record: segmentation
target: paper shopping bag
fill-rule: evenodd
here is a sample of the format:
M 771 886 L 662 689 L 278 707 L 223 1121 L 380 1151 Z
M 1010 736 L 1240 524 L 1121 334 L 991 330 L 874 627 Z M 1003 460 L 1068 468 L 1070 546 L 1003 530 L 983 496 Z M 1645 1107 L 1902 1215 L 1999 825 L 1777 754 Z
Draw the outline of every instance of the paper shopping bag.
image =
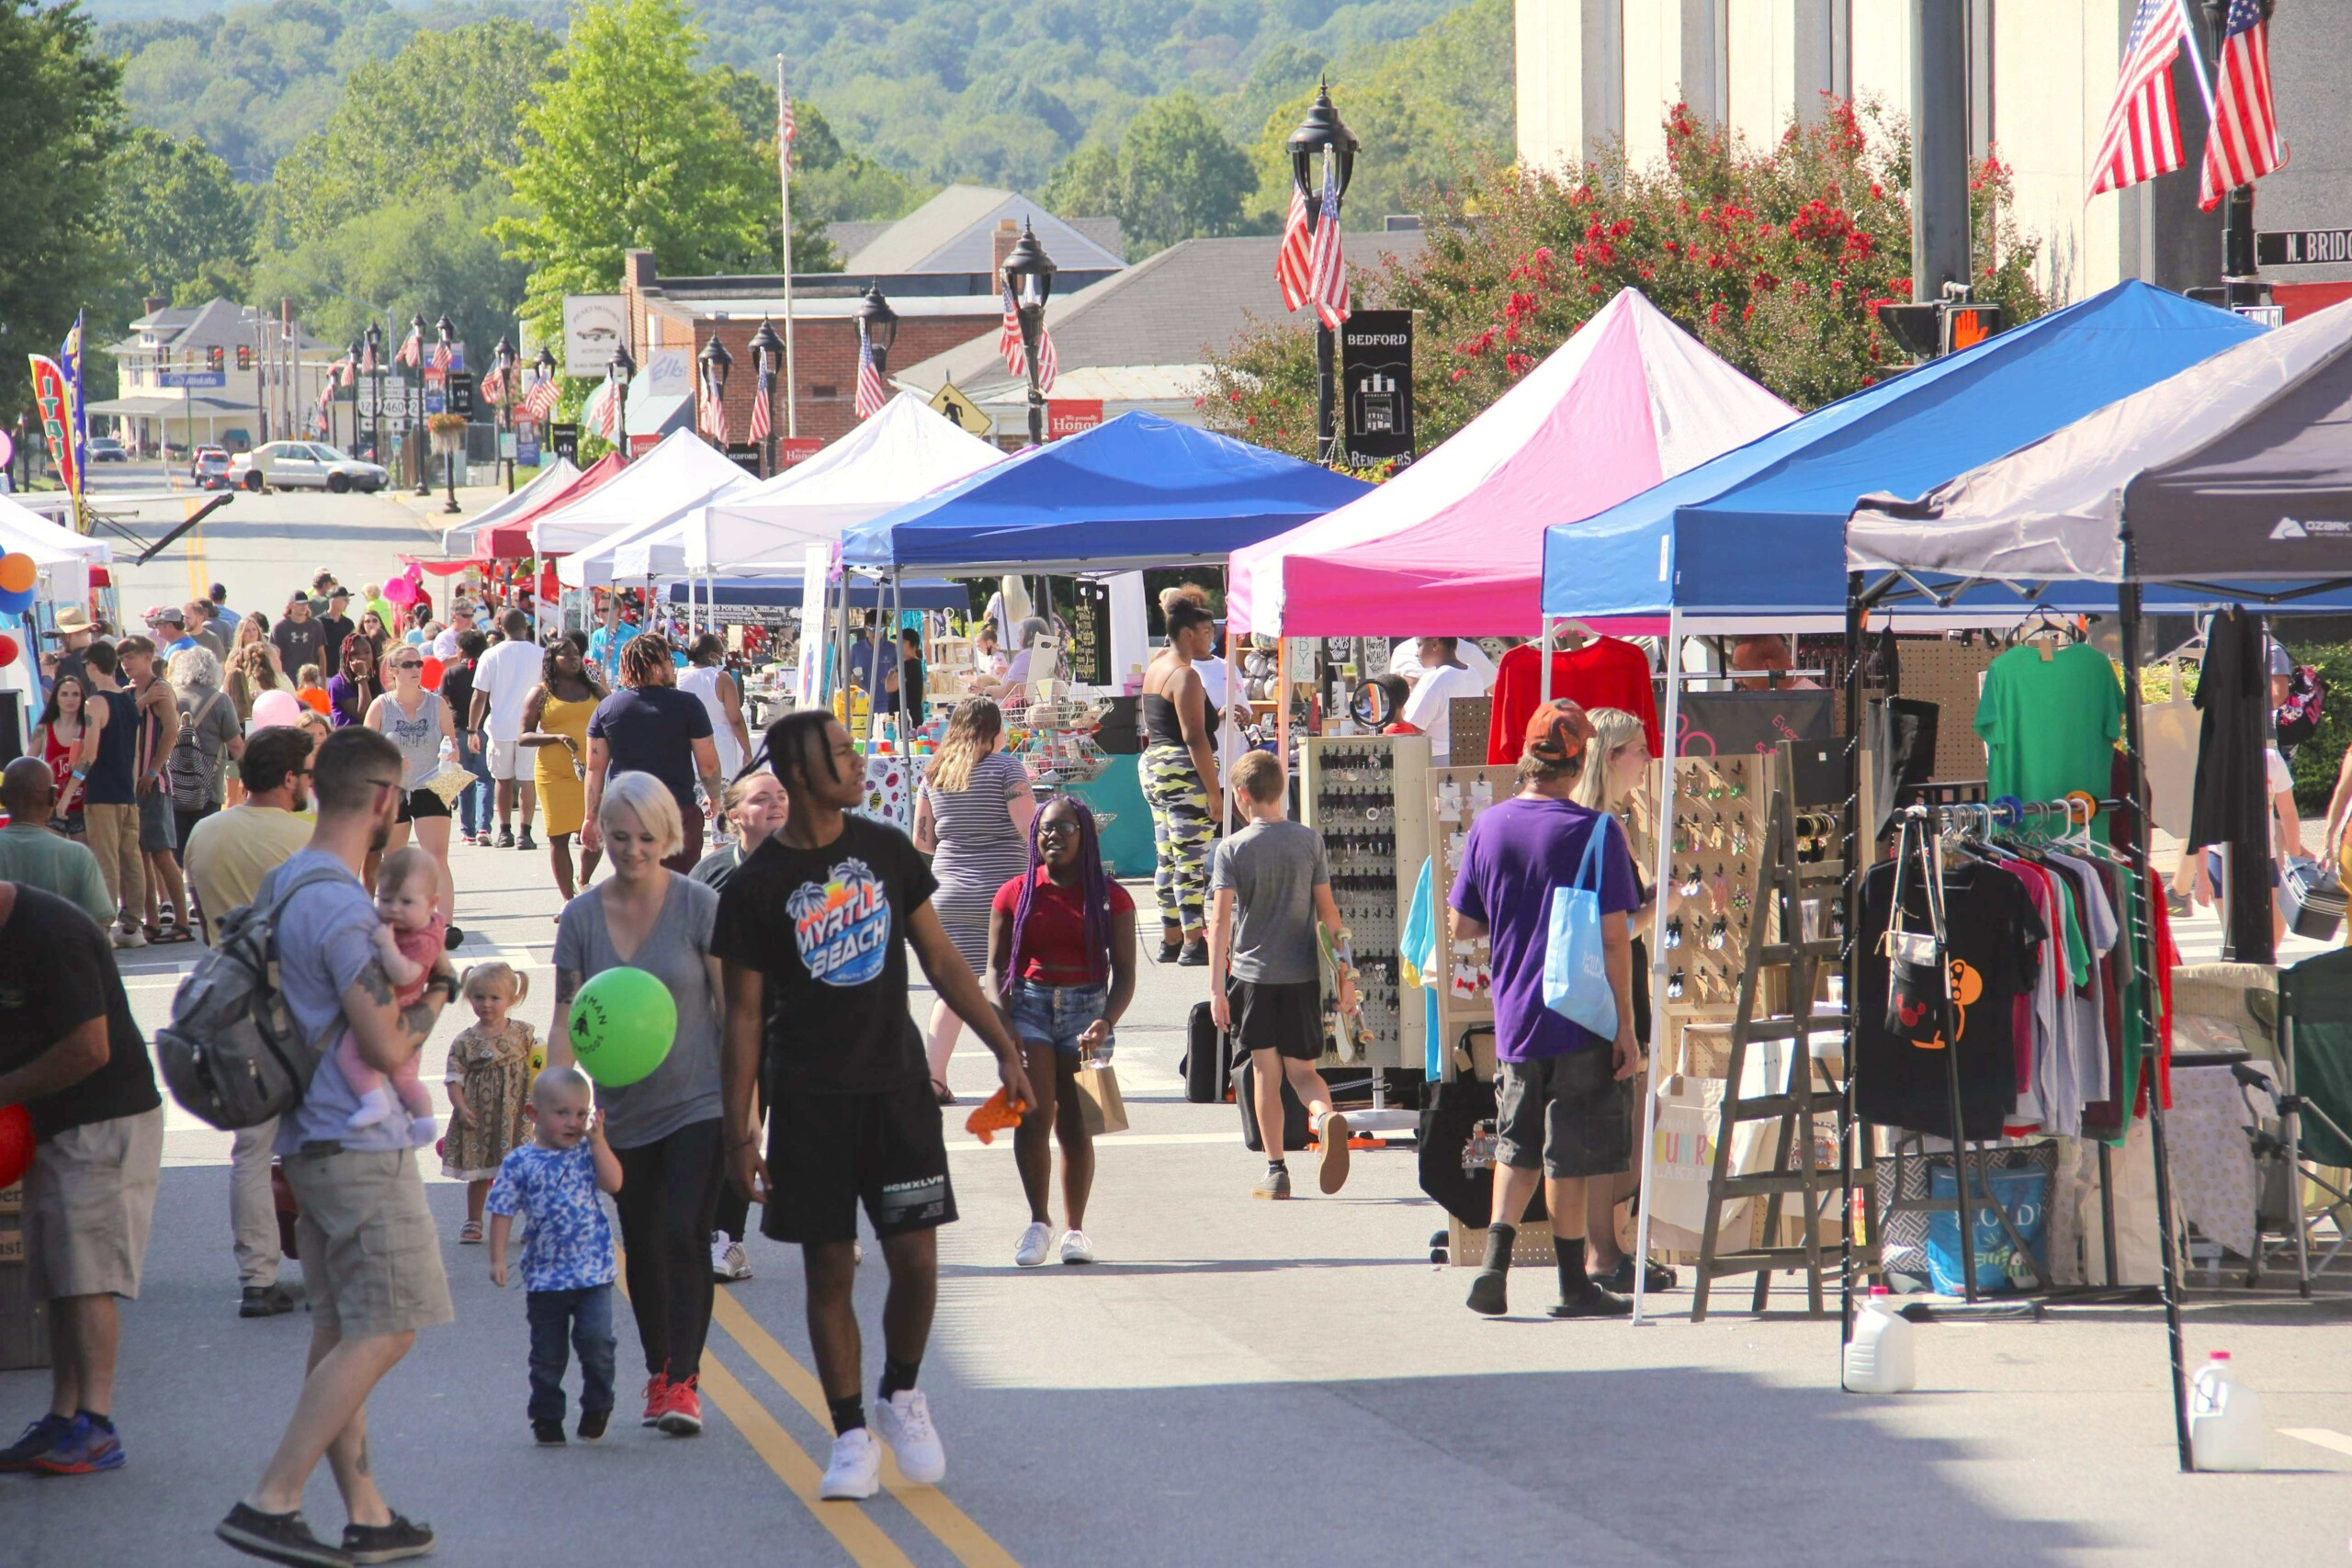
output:
M 1114 1066 L 1106 1063 L 1101 1066 L 1080 1066 L 1075 1074 L 1084 1122 L 1090 1136 L 1127 1131 L 1128 1120 Z

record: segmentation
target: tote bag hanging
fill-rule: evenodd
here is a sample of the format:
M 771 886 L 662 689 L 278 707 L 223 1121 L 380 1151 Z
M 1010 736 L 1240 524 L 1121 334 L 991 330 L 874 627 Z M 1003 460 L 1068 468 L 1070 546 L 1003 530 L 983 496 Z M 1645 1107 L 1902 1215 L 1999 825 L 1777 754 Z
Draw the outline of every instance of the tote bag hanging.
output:
M 1924 1048 L 1943 1048 L 1942 1028 L 1949 982 L 1942 937 L 1945 929 L 1940 856 L 1930 848 L 1928 833 L 1919 820 L 1906 818 L 1899 840 L 1889 925 L 1880 947 L 1889 964 L 1888 998 L 1884 1027 L 1891 1037 Z M 1905 882 L 1916 867 L 1924 881 L 1930 929 L 1923 931 L 1906 929 Z
M 1603 848 L 1610 839 L 1614 818 L 1603 812 L 1594 823 L 1574 884 L 1552 891 L 1544 971 L 1544 998 L 1546 1007 L 1604 1041 L 1614 1041 L 1618 1027 L 1616 998 L 1607 976 L 1600 892 Z

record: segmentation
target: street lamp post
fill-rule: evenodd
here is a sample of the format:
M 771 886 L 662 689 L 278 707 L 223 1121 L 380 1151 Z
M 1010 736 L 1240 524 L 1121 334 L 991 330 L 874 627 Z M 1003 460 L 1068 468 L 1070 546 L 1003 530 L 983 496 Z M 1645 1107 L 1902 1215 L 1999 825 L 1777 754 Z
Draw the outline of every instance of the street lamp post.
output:
M 697 356 L 704 369 L 713 400 L 722 401 L 733 358 L 715 329 Z M 705 431 L 706 440 L 709 433 Z
M 1325 85 L 1298 127 L 1286 141 L 1295 185 L 1305 201 L 1310 226 L 1321 220 L 1322 164 L 1327 150 L 1335 161 L 1335 211 L 1351 181 L 1359 140 L 1343 125 Z M 1317 343 L 1317 460 L 1327 464 L 1337 460 L 1340 446 L 1334 419 L 1336 331 L 1318 321 Z
M 416 454 L 417 481 L 416 495 L 428 498 L 430 491 L 422 411 L 421 390 L 424 379 L 424 360 L 422 346 L 425 323 L 421 314 L 413 314 L 411 321 L 412 339 L 420 346 L 416 363 L 412 368 L 415 371 L 420 394 L 417 405 L 418 414 L 411 423 L 411 444 Z
M 382 331 L 372 321 L 364 331 L 362 340 L 366 354 L 365 361 L 373 383 L 373 401 L 374 412 L 372 461 L 383 462 L 383 365 Z
M 499 378 L 499 396 L 497 400 L 501 439 L 500 457 L 505 468 L 506 491 L 511 495 L 514 489 L 514 459 L 506 444 L 513 434 L 514 378 L 517 366 L 514 348 L 510 340 L 503 336 L 493 348 L 493 359 Z
M 1028 426 L 1031 446 L 1043 446 L 1045 439 L 1045 400 L 1040 382 L 1039 350 L 1045 332 L 1044 311 L 1050 296 L 1056 265 L 1037 241 L 1030 224 L 1024 220 L 1023 233 L 1002 265 L 1003 280 L 1014 297 L 1026 367 Z
M 878 281 L 870 281 L 868 290 L 861 297 L 857 318 L 863 336 L 870 351 L 877 377 L 887 382 L 888 360 L 899 323 L 899 319 L 879 289 Z
M 784 362 L 784 344 L 770 321 L 763 321 L 749 344 L 759 389 L 757 395 L 769 403 L 765 418 L 766 433 L 762 443 L 761 471 L 763 479 L 772 477 L 775 469 L 775 438 L 773 419 L 773 400 L 777 377 Z
M 616 347 L 608 366 L 608 378 L 613 389 L 615 446 L 625 467 L 628 460 L 626 403 L 628 390 L 637 367 L 625 341 Z
M 350 424 L 349 446 L 356 451 L 360 445 L 358 400 L 356 391 L 357 373 L 363 347 L 362 340 L 355 339 L 348 345 L 346 364 L 354 394 Z
M 449 318 L 443 314 L 435 323 L 438 348 L 435 355 L 442 361 L 441 367 L 444 378 L 444 412 L 456 412 L 449 394 L 450 375 L 455 360 L 453 338 L 454 329 Z M 466 449 L 462 433 L 454 448 L 444 452 L 445 479 L 447 494 L 445 512 L 454 513 L 459 511 L 454 493 L 454 471 L 458 456 Z

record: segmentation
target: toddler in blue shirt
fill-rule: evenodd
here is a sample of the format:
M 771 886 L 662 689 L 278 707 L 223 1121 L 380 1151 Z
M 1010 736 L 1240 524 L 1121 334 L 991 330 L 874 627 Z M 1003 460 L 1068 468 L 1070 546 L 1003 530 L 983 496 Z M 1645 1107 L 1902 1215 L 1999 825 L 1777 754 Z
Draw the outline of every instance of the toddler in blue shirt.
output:
M 506 1153 L 487 1201 L 491 1277 L 501 1290 L 507 1280 L 506 1247 L 517 1213 L 527 1220 L 521 1262 L 531 1336 L 528 1417 L 539 1444 L 563 1445 L 567 1342 L 579 1352 L 583 1375 L 578 1436 L 591 1442 L 604 1437 L 615 1402 L 616 1344 L 611 1300 L 616 1265 L 613 1235 L 598 1194 L 618 1192 L 623 1171 L 604 1134 L 602 1112 L 592 1110 L 592 1085 L 576 1067 L 548 1067 L 537 1076 L 525 1113 L 535 1128 L 535 1139 Z

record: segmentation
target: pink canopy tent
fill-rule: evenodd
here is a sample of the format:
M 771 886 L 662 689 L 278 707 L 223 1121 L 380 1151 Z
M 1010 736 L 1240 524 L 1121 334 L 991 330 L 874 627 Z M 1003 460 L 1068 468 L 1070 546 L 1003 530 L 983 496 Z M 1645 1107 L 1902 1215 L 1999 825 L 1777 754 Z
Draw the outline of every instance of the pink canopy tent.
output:
M 1594 515 L 1674 475 L 1766 434 L 1794 417 L 1796 412 L 1678 328 L 1637 291 L 1626 288 L 1477 419 L 1388 482 L 1325 516 L 1232 555 L 1227 608 L 1234 629 L 1299 636 L 1374 635 L 1418 628 L 1457 636 L 1530 635 L 1539 624 L 1544 530 Z

